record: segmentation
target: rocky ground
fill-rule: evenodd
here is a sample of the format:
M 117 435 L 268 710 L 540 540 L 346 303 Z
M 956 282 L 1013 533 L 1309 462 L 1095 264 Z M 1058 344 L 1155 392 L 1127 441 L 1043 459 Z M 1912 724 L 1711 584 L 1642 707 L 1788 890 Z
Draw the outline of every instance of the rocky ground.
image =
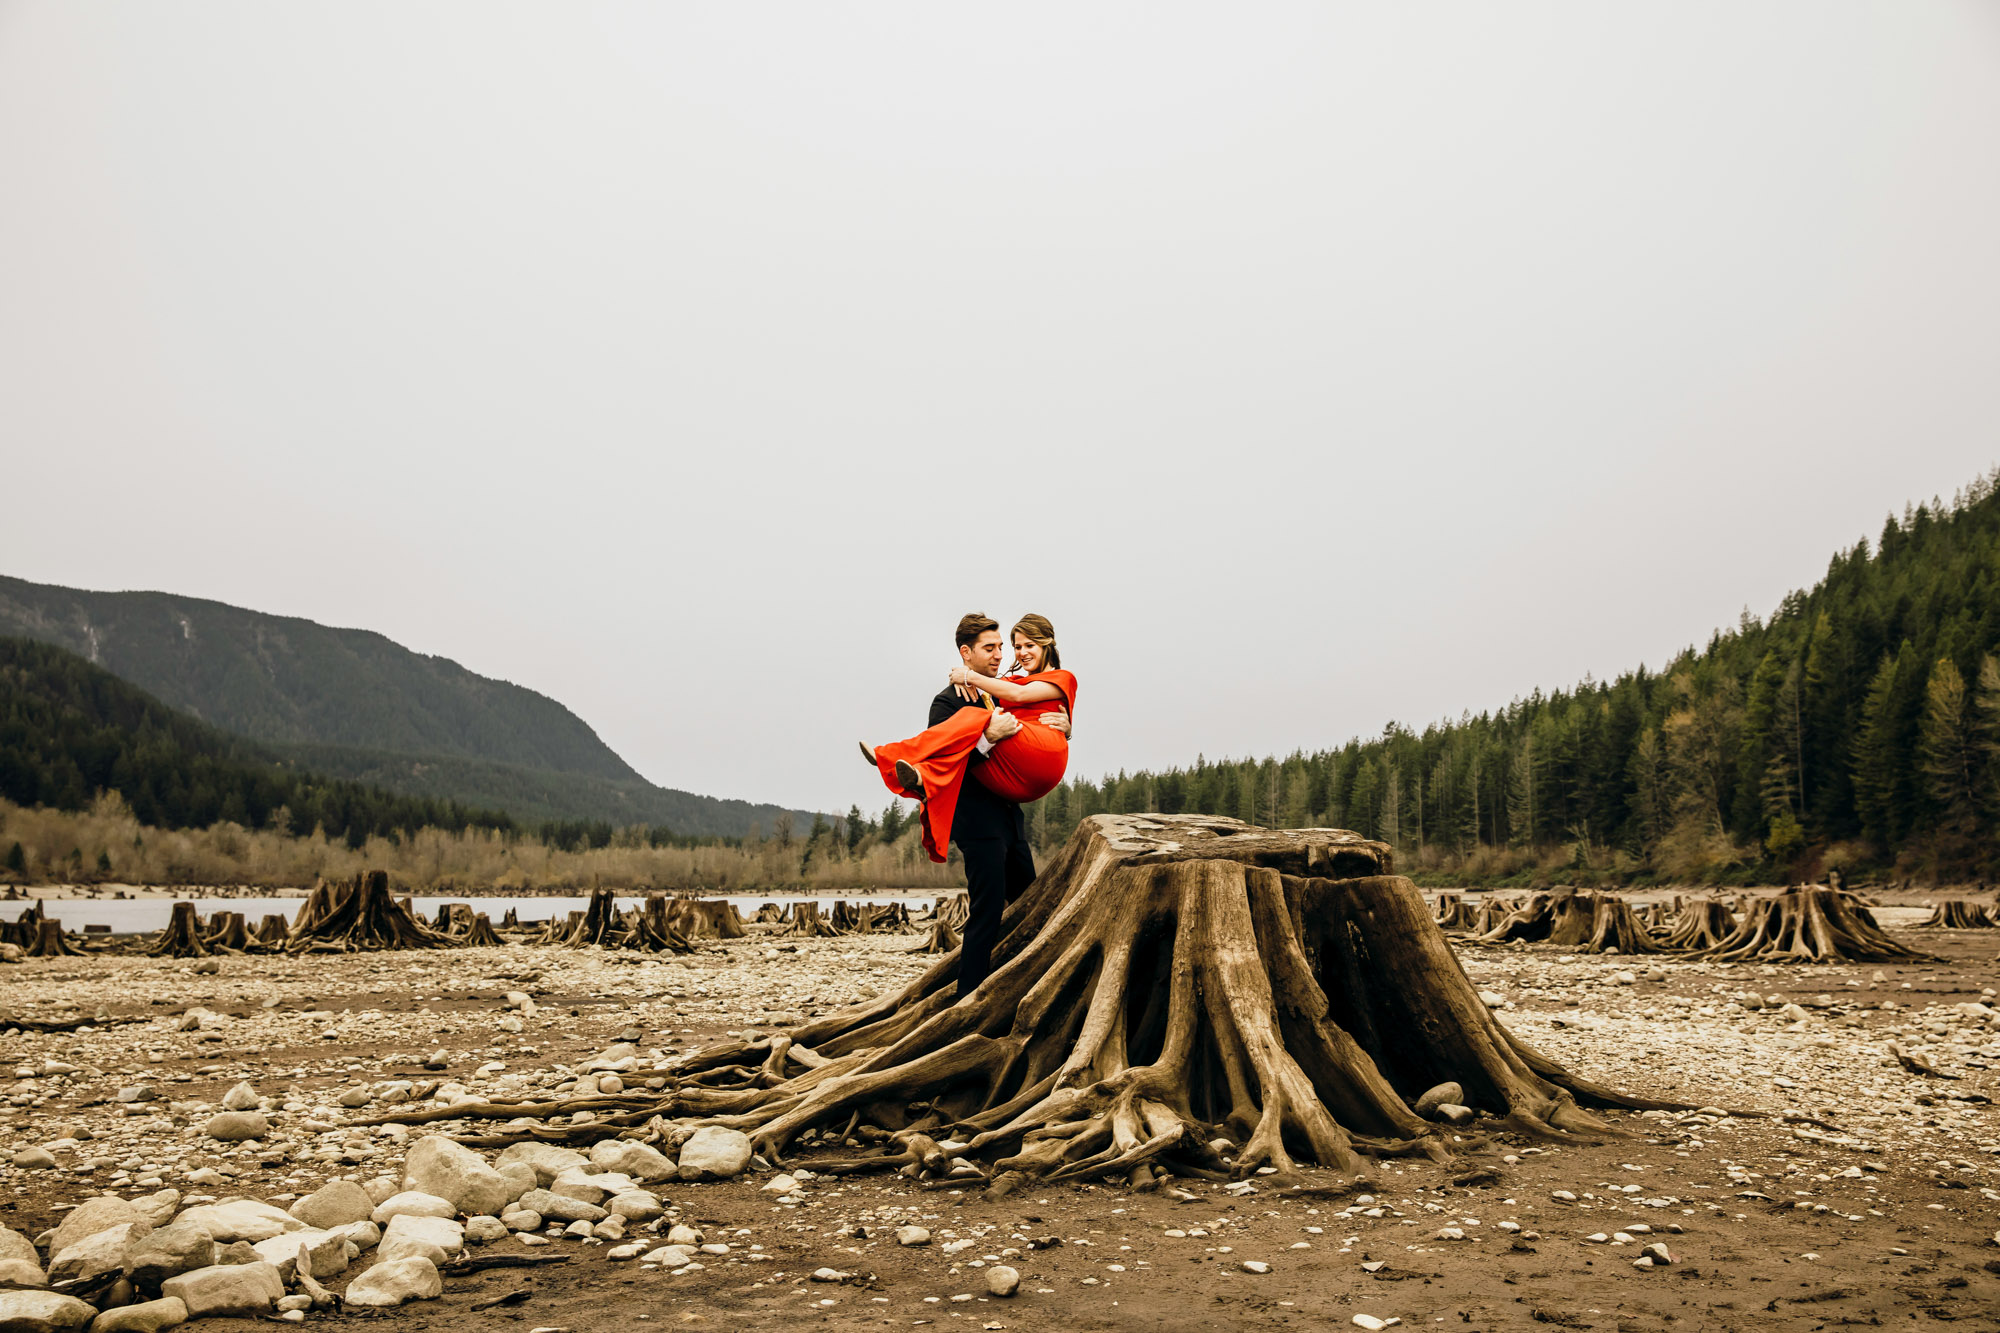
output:
M 543 1329 L 947 1326 L 1018 1329 L 1440 1326 L 1451 1329 L 1782 1330 L 1952 1322 L 2000 1329 L 2000 1016 L 1992 1012 L 2000 932 L 1908 932 L 1903 937 L 1946 958 L 1938 966 L 1779 968 L 1569 955 L 1537 946 L 1463 950 L 1467 970 L 1514 1030 L 1558 1060 L 1600 1081 L 1709 1110 L 1612 1117 L 1631 1136 L 1594 1146 L 1540 1144 L 1466 1126 L 1453 1163 L 1385 1163 L 1363 1187 L 1310 1171 L 1301 1189 L 1256 1180 L 1139 1194 L 1111 1184 L 1035 1188 L 1004 1199 L 892 1177 L 813 1177 L 811 1153 L 776 1169 L 757 1163 L 727 1181 L 676 1180 L 671 1162 L 637 1157 L 565 1172 L 561 1161 L 412 1162 L 424 1126 L 352 1126 L 353 1120 L 461 1096 L 537 1092 L 606 1074 L 637 1086 L 684 1051 L 747 1029 L 766 1030 L 904 985 L 928 966 L 911 935 L 794 941 L 757 935 L 676 959 L 524 947 L 307 959 L 229 957 L 209 965 L 126 957 L 36 959 L 0 969 L 6 1020 L 93 1020 L 70 1033 L 4 1029 L 0 1054 L 14 1078 L 0 1116 L 0 1221 L 30 1242 L 70 1222 L 38 1255 L 0 1249 L 0 1289 L 12 1263 L 48 1264 L 95 1216 L 161 1226 L 187 1208 L 245 1245 L 291 1210 L 312 1219 L 310 1266 L 331 1292 L 423 1287 L 418 1270 L 442 1256 L 566 1256 L 566 1262 L 445 1276 L 441 1294 L 383 1316 L 413 1330 L 486 1326 Z M 548 1214 L 459 1223 L 394 1200 L 406 1173 L 475 1192 L 532 1173 Z M 338 1306 L 293 1312 L 302 1323 L 357 1318 Z M 273 1205 L 224 1215 L 212 1206 L 237 1196 Z

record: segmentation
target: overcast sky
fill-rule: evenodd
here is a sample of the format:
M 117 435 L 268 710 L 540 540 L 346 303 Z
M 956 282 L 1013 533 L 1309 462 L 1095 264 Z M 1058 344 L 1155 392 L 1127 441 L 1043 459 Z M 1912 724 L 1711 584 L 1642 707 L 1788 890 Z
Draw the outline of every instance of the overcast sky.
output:
M 853 749 L 920 728 L 961 611 L 1049 614 L 1080 682 L 1074 772 L 1324 746 L 1663 659 L 1805 584 L 1907 501 L 1953 491 L 2000 457 L 2000 7 L 1990 3 L 1010 4 L 15 3 L 0 13 L 0 571 L 73 587 L 170 590 L 381 633 L 560 698 L 646 775 L 665 785 L 828 810 L 888 799 Z

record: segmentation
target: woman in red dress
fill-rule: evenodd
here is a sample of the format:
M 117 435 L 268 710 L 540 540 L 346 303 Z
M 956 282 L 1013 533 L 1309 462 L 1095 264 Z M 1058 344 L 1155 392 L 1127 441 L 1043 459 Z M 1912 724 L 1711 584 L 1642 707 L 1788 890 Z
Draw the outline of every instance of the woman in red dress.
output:
M 1063 780 L 1068 758 L 1069 736 L 1040 720 L 1046 714 L 1063 709 L 1073 717 L 1077 678 L 1060 667 L 1053 626 L 1045 617 L 1029 613 L 1013 627 L 1014 670 L 1005 677 L 987 677 L 963 665 L 953 669 L 950 682 L 968 696 L 968 705 L 940 724 L 909 739 L 876 747 L 860 747 L 890 790 L 922 802 L 922 843 L 933 861 L 945 862 L 959 791 L 968 776 L 1003 799 L 1016 804 L 1040 799 Z M 995 706 L 1003 706 L 1024 724 L 992 747 L 982 763 L 971 762 Z

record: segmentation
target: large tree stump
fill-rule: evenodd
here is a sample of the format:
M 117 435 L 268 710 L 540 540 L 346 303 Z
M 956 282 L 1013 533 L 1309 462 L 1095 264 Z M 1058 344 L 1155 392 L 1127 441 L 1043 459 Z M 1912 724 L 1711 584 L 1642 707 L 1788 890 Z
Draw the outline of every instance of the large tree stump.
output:
M 1713 947 L 1734 932 L 1737 923 L 1727 904 L 1718 899 L 1692 899 L 1682 904 L 1663 942 L 1665 948 L 1672 951 L 1706 950 Z
M 747 935 L 746 925 L 734 904 L 725 900 L 673 899 L 668 913 L 675 927 L 689 940 L 701 938 L 721 939 L 742 938 Z
M 358 875 L 353 885 L 349 885 L 318 879 L 309 893 L 296 919 L 292 924 L 290 934 L 294 936 L 311 934 L 318 930 L 335 909 L 358 889 L 361 880 Z
M 1924 928 L 1979 929 L 2000 927 L 1999 923 L 1977 902 L 1964 899 L 1951 899 L 1939 903 L 1934 909 L 1932 916 L 1920 924 Z
M 148 951 L 151 956 L 188 957 L 206 957 L 210 952 L 202 937 L 200 922 L 194 902 L 180 901 L 173 904 L 169 922 Z
M 1824 962 L 1845 961 L 1866 962 L 1939 961 L 1932 956 L 1901 945 L 1880 928 L 1867 908 L 1851 901 L 1850 896 L 1829 888 L 1805 886 L 1751 902 L 1742 921 L 1725 940 L 1696 956 L 1717 961 Z
M 1434 919 L 1440 928 L 1449 932 L 1470 930 L 1476 920 L 1476 913 L 1460 893 L 1446 892 L 1439 895 L 1436 905 Z
M 347 952 L 442 948 L 451 945 L 450 939 L 431 930 L 400 900 L 390 893 L 386 871 L 367 871 L 355 888 L 315 923 L 304 926 L 295 923 L 285 949 L 290 953 L 319 952 Z
M 1052 1180 L 1116 1174 L 1144 1184 L 1152 1166 L 1190 1174 L 1247 1176 L 1266 1164 L 1284 1173 L 1300 1158 L 1354 1173 L 1365 1155 L 1448 1155 L 1447 1138 L 1410 1108 L 1421 1093 L 1446 1080 L 1461 1084 L 1465 1101 L 1513 1131 L 1557 1138 L 1610 1131 L 1579 1105 L 1656 1107 L 1571 1075 L 1508 1032 L 1479 998 L 1414 885 L 1388 871 L 1389 848 L 1336 829 L 1268 830 L 1207 816 L 1093 815 L 1005 915 L 995 969 L 972 996 L 956 999 L 957 954 L 947 955 L 905 990 L 754 1043 L 731 1043 L 692 1053 L 677 1064 L 665 1093 L 596 1101 L 592 1124 L 539 1128 L 538 1139 L 598 1138 L 663 1117 L 742 1128 L 773 1159 L 807 1130 L 837 1133 L 858 1115 L 893 1131 L 906 1152 L 857 1165 L 931 1161 L 935 1134 L 967 1138 L 966 1155 L 997 1173 Z M 495 1104 L 423 1115 L 512 1117 L 523 1109 Z M 1209 1144 L 1220 1134 L 1237 1145 L 1225 1161 Z
M 477 913 L 463 935 L 461 942 L 468 947 L 502 947 L 506 942 L 496 931 L 488 915 L 484 913 Z
M 266 913 L 262 918 L 257 928 L 251 935 L 252 945 L 260 952 L 281 951 L 290 933 L 290 923 L 282 913 Z
M 31 957 L 69 956 L 80 956 L 80 951 L 70 946 L 63 931 L 60 920 L 44 916 L 35 924 L 33 940 L 24 952 Z

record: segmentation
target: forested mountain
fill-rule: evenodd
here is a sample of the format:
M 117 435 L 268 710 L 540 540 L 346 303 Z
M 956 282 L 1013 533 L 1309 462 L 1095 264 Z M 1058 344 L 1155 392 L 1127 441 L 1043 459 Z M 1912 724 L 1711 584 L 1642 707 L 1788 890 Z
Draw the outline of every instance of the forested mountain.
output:
M 1045 843 L 1061 838 L 1087 813 L 1149 809 L 1231 814 L 1258 822 L 1346 827 L 1396 843 L 1407 867 L 1472 880 L 1560 873 L 1569 879 L 1791 880 L 1835 867 L 1938 879 L 1985 877 L 2000 870 L 1994 834 L 2000 805 L 2000 504 L 1995 473 L 1944 505 L 1918 505 L 1887 521 L 1878 540 L 1837 553 L 1817 587 L 1790 595 L 1767 621 L 1752 616 L 1662 667 L 1517 700 L 1503 709 L 1412 730 L 1392 723 L 1379 738 L 1280 759 L 1225 761 L 1065 785 L 1034 808 L 1032 825 Z
M 308 768 L 414 795 L 506 810 L 521 820 L 563 819 L 663 826 L 689 836 L 740 836 L 789 812 L 772 805 L 716 798 L 657 787 L 640 776 L 567 707 L 533 690 L 478 675 L 448 659 L 415 653 L 375 632 L 343 629 L 163 592 L 85 592 L 0 576 L 0 632 L 63 646 L 137 686 L 167 705 L 271 748 Z M 794 812 L 793 821 L 811 822 L 812 812 Z
M 399 796 L 357 783 L 318 777 L 280 761 L 273 752 L 177 712 L 130 684 L 61 648 L 17 638 L 0 638 L 0 796 L 20 805 L 83 810 L 101 790 L 120 793 L 141 825 L 167 829 L 200 828 L 223 820 L 258 829 L 278 824 L 305 833 L 317 827 L 356 846 L 370 836 L 404 833 L 425 827 L 513 829 L 508 815 L 464 808 L 455 802 Z

